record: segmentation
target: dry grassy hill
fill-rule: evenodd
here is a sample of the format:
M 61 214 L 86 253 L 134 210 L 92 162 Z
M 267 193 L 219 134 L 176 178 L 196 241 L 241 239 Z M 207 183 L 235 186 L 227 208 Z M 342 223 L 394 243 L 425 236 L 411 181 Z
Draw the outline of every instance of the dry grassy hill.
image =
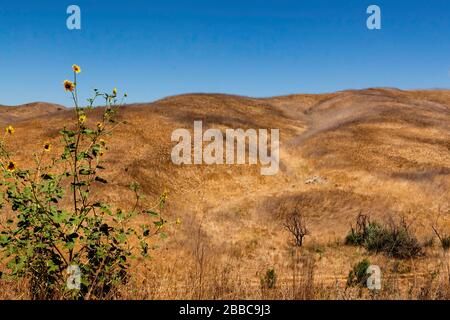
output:
M 27 104 L 13 107 L 0 105 L 0 124 L 3 125 L 6 123 L 13 123 L 23 121 L 34 118 L 45 116 L 53 113 L 57 111 L 65 110 L 66 108 L 60 105 L 52 104 L 41 102 L 35 102 Z
M 109 152 L 105 155 L 108 171 L 106 178 L 115 182 L 104 189 L 99 196 L 121 204 L 127 204 L 129 182 L 138 181 L 148 197 L 155 197 L 166 188 L 171 192 L 167 215 L 181 218 L 184 222 L 162 246 L 168 250 L 154 252 L 162 261 L 157 267 L 150 263 L 140 275 L 142 282 L 157 281 L 160 289 L 141 293 L 144 297 L 256 297 L 259 276 L 268 268 L 273 267 L 282 274 L 279 279 L 289 278 L 287 235 L 278 214 L 281 203 L 299 200 L 311 230 L 305 245 L 314 262 L 316 275 L 324 281 L 345 278 L 351 265 L 363 256 L 364 252 L 339 245 L 360 211 L 378 219 L 403 216 L 412 222 L 420 237 L 424 239 L 432 235 L 430 226 L 439 211 L 445 213 L 441 220 L 448 225 L 450 198 L 450 90 L 404 91 L 394 89 L 366 89 L 319 95 L 295 95 L 262 99 L 216 94 L 193 94 L 170 97 L 148 104 L 133 104 L 122 108 L 119 117 L 127 122 L 111 138 Z M 172 131 L 178 128 L 193 129 L 193 120 L 203 120 L 204 130 L 208 128 L 279 128 L 281 137 L 280 172 L 274 176 L 261 176 L 258 166 L 245 165 L 177 166 L 171 163 L 170 153 L 174 144 L 170 139 Z M 36 103 L 17 107 L 0 107 L 0 125 L 13 125 L 16 129 L 14 140 L 22 146 L 16 151 L 18 166 L 27 164 L 32 150 L 38 150 L 46 140 L 58 144 L 58 132 L 73 115 L 72 111 L 61 106 Z M 93 124 L 102 111 L 97 108 L 88 117 Z M 199 272 L 204 272 L 203 278 L 211 280 L 198 284 Z M 375 257 L 379 264 L 391 263 Z M 278 297 L 289 297 L 287 290 Z M 226 279 L 233 279 L 233 283 L 223 283 Z

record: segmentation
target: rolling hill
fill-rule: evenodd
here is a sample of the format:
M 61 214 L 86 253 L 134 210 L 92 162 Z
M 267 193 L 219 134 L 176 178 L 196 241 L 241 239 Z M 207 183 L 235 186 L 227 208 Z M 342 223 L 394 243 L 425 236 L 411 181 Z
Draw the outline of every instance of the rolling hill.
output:
M 189 258 L 196 256 L 200 241 L 210 254 L 210 260 L 223 265 L 231 262 L 234 271 L 246 279 L 257 279 L 264 267 L 284 264 L 282 251 L 286 249 L 287 236 L 278 213 L 281 204 L 291 202 L 300 203 L 309 225 L 310 234 L 305 243 L 313 249 L 325 245 L 330 254 L 317 262 L 319 273 L 345 275 L 356 258 L 351 251 L 336 249 L 332 244 L 344 238 L 356 215 L 361 212 L 378 219 L 388 219 L 403 216 L 412 222 L 421 239 L 433 235 L 428 226 L 439 212 L 444 212 L 443 220 L 448 226 L 450 199 L 450 90 L 409 91 L 387 88 L 376 88 L 314 95 L 302 94 L 260 99 L 220 94 L 189 94 L 170 97 L 151 103 L 125 105 L 118 116 L 125 122 L 108 141 L 109 149 L 105 156 L 107 171 L 106 178 L 114 182 L 103 189 L 97 196 L 122 205 L 129 205 L 129 182 L 138 181 L 149 198 L 154 198 L 166 188 L 170 193 L 167 216 L 182 218 L 183 224 L 163 246 L 172 253 L 160 258 L 166 271 L 177 266 L 182 267 Z M 280 129 L 280 172 L 274 176 L 262 176 L 257 165 L 174 165 L 171 161 L 171 133 L 178 128 L 193 130 L 194 120 L 202 120 L 204 128 Z M 35 103 L 13 107 L 0 107 L 0 126 L 12 125 L 17 129 L 12 142 L 20 145 L 16 152 L 18 166 L 27 164 L 29 158 L 46 140 L 58 144 L 58 131 L 74 116 L 72 110 L 54 104 Z M 186 280 L 186 273 L 172 271 L 171 286 Z M 88 113 L 88 121 L 95 124 L 102 107 Z M 333 271 L 327 269 L 329 264 L 334 264 Z

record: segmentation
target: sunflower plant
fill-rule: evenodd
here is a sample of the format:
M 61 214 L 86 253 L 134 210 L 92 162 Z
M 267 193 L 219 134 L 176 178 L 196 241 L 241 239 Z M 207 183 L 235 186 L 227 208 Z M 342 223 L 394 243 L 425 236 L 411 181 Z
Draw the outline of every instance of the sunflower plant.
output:
M 115 297 L 119 286 L 129 280 L 130 260 L 138 255 L 148 257 L 150 237 L 157 235 L 166 238 L 163 228 L 168 223 L 161 215 L 167 200 L 166 192 L 148 208 L 143 209 L 141 192 L 138 183 L 132 183 L 130 187 L 136 199 L 128 210 L 103 202 L 93 195 L 93 191 L 108 182 L 101 174 L 106 170 L 102 157 L 107 148 L 105 140 L 121 123 L 116 120 L 116 115 L 126 96 L 118 97 L 116 87 L 110 94 L 96 90 L 83 107 L 79 103 L 77 89 L 77 76 L 81 70 L 79 66 L 73 65 L 73 80 L 63 81 L 64 88 L 73 100 L 75 117 L 73 125 L 62 128 L 60 148 L 55 148 L 50 141 L 43 141 L 40 151 L 35 153 L 34 165 L 29 168 L 17 166 L 11 144 L 15 129 L 11 126 L 6 127 L 4 137 L 0 141 L 0 209 L 8 218 L 0 227 L 0 267 L 5 269 L 0 276 L 11 279 L 24 278 L 28 280 L 31 299 L 109 299 Z M 89 119 L 89 113 L 97 99 L 103 99 L 105 105 L 100 121 L 91 125 Z M 152 219 L 148 224 L 140 225 L 133 220 L 139 215 L 146 215 Z M 60 149 L 62 153 L 52 156 L 52 152 Z M 79 270 L 75 276 L 71 270 Z

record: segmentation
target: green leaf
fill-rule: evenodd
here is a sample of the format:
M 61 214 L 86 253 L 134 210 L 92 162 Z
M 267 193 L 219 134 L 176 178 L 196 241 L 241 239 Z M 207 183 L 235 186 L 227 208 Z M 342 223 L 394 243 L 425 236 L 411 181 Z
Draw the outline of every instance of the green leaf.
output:
M 70 250 L 74 248 L 75 246 L 75 242 L 73 241 L 69 241 L 67 242 L 66 242 L 64 246 L 65 248 Z
M 50 180 L 54 179 L 54 176 L 50 174 L 42 174 L 41 177 L 43 180 Z
M 101 182 L 99 183 L 107 184 L 107 180 L 100 177 L 96 177 L 95 180 L 96 181 Z
M 127 241 L 127 237 L 125 233 L 126 232 L 122 232 L 117 236 L 117 240 L 121 243 L 125 243 Z
M 83 131 L 82 129 L 82 134 L 88 135 L 92 135 L 95 134 L 95 131 L 94 131 L 90 129 L 84 129 Z
M 101 146 L 97 144 L 93 145 L 91 149 L 92 151 L 92 153 L 95 157 L 99 155 L 101 151 Z
M 93 159 L 92 156 L 91 156 L 86 152 L 80 152 L 77 157 L 78 160 L 91 159 L 91 160 Z
M 87 168 L 83 168 L 79 170 L 79 174 L 82 175 L 87 175 L 94 174 L 95 172 L 94 170 Z
M 146 242 L 142 241 L 141 242 L 140 244 L 141 248 L 141 253 L 143 257 L 144 255 L 144 257 L 148 255 L 148 244 Z
M 155 212 L 151 210 L 146 210 L 145 213 L 146 213 L 153 217 L 159 217 L 159 213 Z
M 102 211 L 110 216 L 112 215 L 112 212 L 109 206 L 105 205 L 101 205 L 101 209 Z
M 164 225 L 166 221 L 165 221 L 161 219 L 160 221 L 155 221 L 154 224 L 155 226 L 160 228 L 160 227 L 164 226 Z
M 162 232 L 159 234 L 161 239 L 166 239 L 168 236 L 166 233 Z
M 59 268 L 59 266 L 55 264 L 52 260 L 47 260 L 46 263 L 48 268 L 48 272 L 53 272 L 58 270 Z
M 64 130 L 66 129 L 62 130 L 61 129 L 60 134 L 61 134 L 68 137 L 74 137 L 76 133 L 75 132 L 70 130 Z

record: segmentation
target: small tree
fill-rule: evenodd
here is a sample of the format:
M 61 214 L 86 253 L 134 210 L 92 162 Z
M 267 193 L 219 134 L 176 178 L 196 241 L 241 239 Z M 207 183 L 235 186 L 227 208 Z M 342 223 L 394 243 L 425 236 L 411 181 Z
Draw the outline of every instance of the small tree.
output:
M 139 210 L 140 191 L 138 184 L 132 184 L 132 189 L 137 199 L 132 209 L 124 210 L 92 197 L 92 191 L 109 182 L 100 174 L 105 171 L 103 155 L 107 148 L 106 138 L 121 124 L 114 117 L 127 94 L 118 99 L 116 88 L 110 93 L 102 93 L 96 90 L 84 108 L 80 105 L 77 93 L 77 78 L 80 68 L 74 64 L 73 69 L 74 81 L 64 80 L 64 88 L 72 97 L 74 104 L 74 124 L 60 131 L 62 144 L 61 148 L 54 148 L 50 142 L 42 142 L 42 146 L 35 156 L 34 166 L 22 167 L 16 163 L 12 138 L 15 129 L 11 126 L 7 127 L 4 139 L 0 139 L 0 204 L 3 212 L 13 216 L 0 226 L 0 258 L 10 271 L 2 273 L 4 277 L 29 279 L 31 297 L 35 299 L 108 299 L 114 296 L 117 286 L 126 282 L 129 277 L 130 257 L 138 253 L 148 257 L 148 238 L 155 234 L 166 235 L 161 231 L 167 222 L 161 215 L 168 195 L 164 193 L 152 208 Z M 103 98 L 106 106 L 101 117 L 96 123 L 88 120 L 88 114 L 97 98 Z M 139 214 L 146 214 L 154 220 L 147 224 L 143 224 L 138 229 L 131 227 L 131 220 Z M 79 279 L 74 281 L 71 274 L 68 281 L 68 271 L 79 270 Z M 67 283 L 80 285 L 74 287 Z M 62 149 L 61 153 L 57 154 L 58 149 Z
M 306 224 L 306 222 L 301 212 L 298 202 L 294 207 L 290 209 L 285 207 L 284 209 L 285 217 L 284 226 L 292 236 L 294 241 L 294 246 L 298 247 L 302 247 L 304 237 L 309 234 Z

